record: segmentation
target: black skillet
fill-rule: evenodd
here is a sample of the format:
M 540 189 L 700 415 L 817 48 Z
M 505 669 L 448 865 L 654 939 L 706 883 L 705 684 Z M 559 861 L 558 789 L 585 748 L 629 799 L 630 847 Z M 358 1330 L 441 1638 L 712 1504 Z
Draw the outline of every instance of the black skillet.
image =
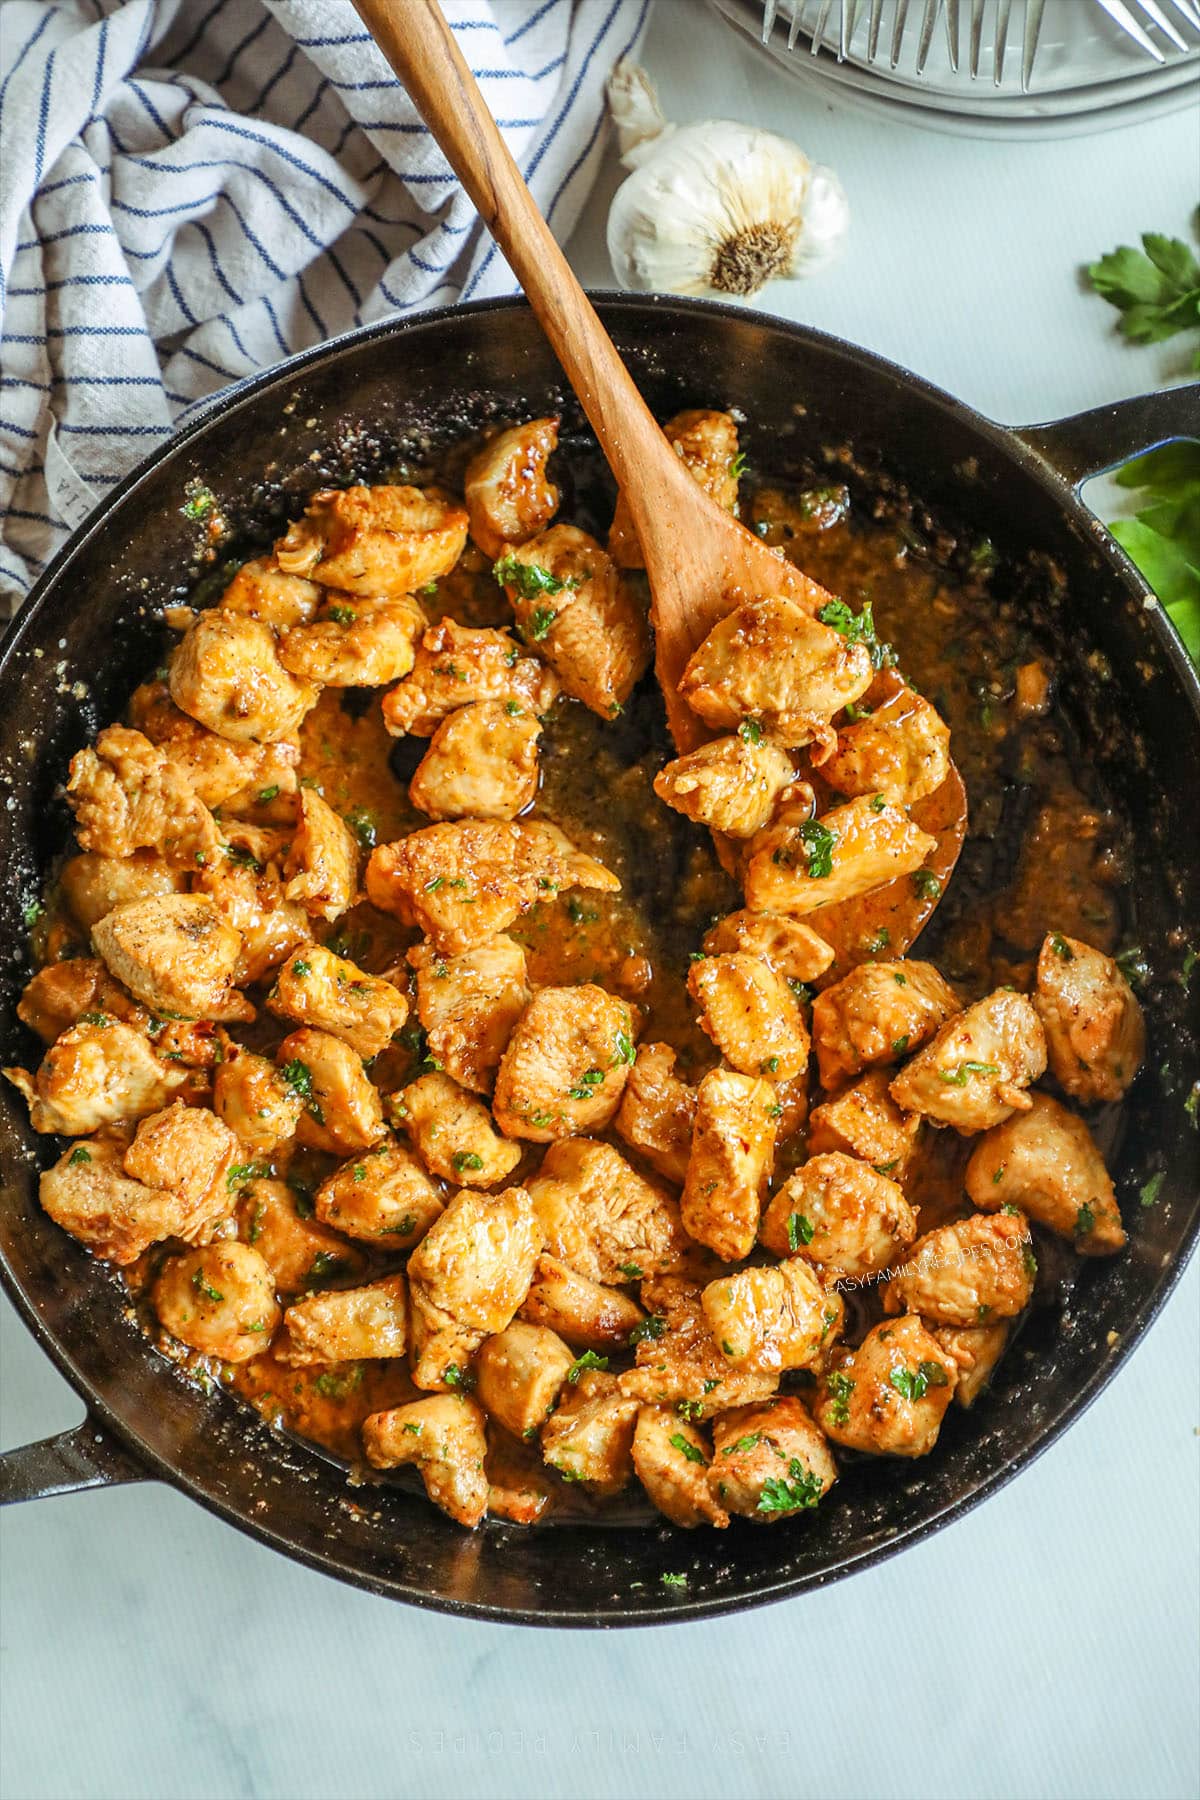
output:
M 841 1577 L 935 1530 L 1011 1478 L 1080 1414 L 1129 1353 L 1174 1286 L 1200 1226 L 1195 1122 L 1183 1105 L 1200 1072 L 1197 1025 L 1179 975 L 1200 872 L 1196 808 L 1200 762 L 1200 685 L 1179 641 L 1130 563 L 1078 499 L 1078 482 L 1170 436 L 1200 435 L 1200 386 L 1127 402 L 1026 431 L 1008 431 L 886 361 L 834 339 L 740 309 L 619 296 L 599 301 L 601 317 L 660 419 L 687 405 L 724 405 L 746 414 L 755 465 L 770 476 L 821 461 L 824 448 L 848 446 L 860 500 L 905 510 L 926 539 L 946 528 L 988 537 L 1052 635 L 1067 713 L 1095 777 L 1137 827 L 1136 931 L 1157 974 L 1145 991 L 1151 1054 L 1127 1105 L 1117 1184 L 1132 1242 L 1123 1257 L 1083 1263 L 1069 1301 L 1041 1308 L 982 1403 L 950 1417 L 935 1455 L 917 1464 L 879 1462 L 849 1476 L 817 1515 L 761 1530 L 738 1522 L 722 1535 L 643 1525 L 458 1528 L 408 1490 L 349 1488 L 340 1464 L 266 1427 L 230 1396 L 189 1386 L 125 1317 L 120 1286 L 38 1210 L 37 1174 L 54 1150 L 30 1132 L 23 1103 L 0 1083 L 0 1276 L 24 1320 L 89 1408 L 84 1426 L 0 1458 L 0 1491 L 14 1500 L 159 1476 L 274 1548 L 365 1589 L 450 1612 L 538 1624 L 615 1626 L 710 1615 L 779 1598 Z M 158 662 L 164 635 L 157 610 L 194 580 L 198 528 L 181 510 L 192 482 L 207 483 L 247 539 L 262 538 L 315 487 L 371 475 L 496 420 L 562 410 L 570 430 L 583 430 L 545 340 L 524 303 L 502 300 L 387 322 L 314 349 L 232 392 L 127 478 L 52 563 L 0 650 L 0 944 L 4 944 L 0 1061 L 26 1061 L 37 1052 L 13 1012 L 27 969 L 23 915 L 70 828 L 60 788 L 69 756 L 121 711 L 133 687 Z M 1139 1207 L 1138 1189 L 1165 1171 L 1154 1206 Z M 662 1574 L 687 1574 L 687 1587 L 663 1587 Z

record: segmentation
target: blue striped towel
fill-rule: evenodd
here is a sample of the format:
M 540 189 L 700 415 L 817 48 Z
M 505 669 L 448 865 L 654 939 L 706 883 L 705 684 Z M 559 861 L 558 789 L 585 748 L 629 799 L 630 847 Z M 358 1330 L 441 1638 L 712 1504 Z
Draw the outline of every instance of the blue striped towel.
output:
M 0 296 L 4 319 L 0 353 L 0 611 L 12 611 L 55 550 L 112 485 L 210 394 L 298 350 L 362 323 L 425 306 L 513 291 L 509 270 L 348 0 L 6 0 L 0 27 Z M 447 15 L 526 179 L 560 239 L 570 233 L 597 168 L 608 71 L 639 37 L 650 0 L 444 0 Z

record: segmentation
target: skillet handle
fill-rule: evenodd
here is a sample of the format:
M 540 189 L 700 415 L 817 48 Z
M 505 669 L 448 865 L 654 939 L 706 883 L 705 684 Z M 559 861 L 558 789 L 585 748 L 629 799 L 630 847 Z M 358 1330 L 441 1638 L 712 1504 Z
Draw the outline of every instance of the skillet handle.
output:
M 148 1472 L 94 1419 L 88 1416 L 81 1425 L 52 1437 L 0 1453 L 0 1505 L 149 1479 Z
M 1077 488 L 1082 482 L 1164 442 L 1181 437 L 1200 437 L 1200 383 L 1190 383 L 1164 391 L 1113 402 L 1062 420 L 1015 429 L 1013 435 L 1044 462 L 1048 464 L 1069 487 Z

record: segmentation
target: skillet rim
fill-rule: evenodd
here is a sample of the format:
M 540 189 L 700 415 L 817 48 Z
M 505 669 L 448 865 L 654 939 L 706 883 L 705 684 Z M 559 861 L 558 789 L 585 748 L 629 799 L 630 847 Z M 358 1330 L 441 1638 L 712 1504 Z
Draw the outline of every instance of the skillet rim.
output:
M 120 1419 L 43 1320 L 0 1249 L 0 1282 L 31 1334 L 88 1409 L 83 1428 L 99 1422 L 146 1469 L 242 1532 L 295 1561 L 372 1593 L 456 1617 L 502 1624 L 611 1629 L 698 1620 L 769 1604 L 842 1579 L 925 1539 L 998 1492 L 1047 1450 L 1087 1409 L 1142 1340 L 1181 1278 L 1200 1237 L 1199 1210 L 1190 1220 L 1176 1255 L 1103 1364 L 1009 1464 L 889 1541 L 842 1555 L 833 1565 L 766 1582 L 752 1594 L 661 1600 L 634 1611 L 561 1610 L 551 1614 L 460 1599 L 400 1580 L 389 1582 L 339 1562 L 335 1551 L 311 1551 L 207 1489 L 144 1443 L 135 1429 Z M 1048 454 L 1026 441 L 1023 428 L 1001 425 L 940 387 L 877 353 L 800 323 L 740 306 L 666 295 L 588 290 L 603 318 L 665 312 L 750 322 L 875 372 L 953 417 L 1046 490 L 1061 511 L 1082 530 L 1124 591 L 1152 615 L 1148 625 L 1200 725 L 1200 679 L 1173 624 L 1136 567 Z M 112 515 L 150 475 L 190 448 L 219 420 L 340 353 L 457 318 L 529 310 L 523 297 L 503 296 L 386 318 L 326 340 L 225 389 L 199 406 L 197 416 L 146 456 L 107 494 L 49 562 L 0 641 L 0 706 L 12 663 L 45 598 Z M 328 1470 L 329 1460 L 310 1450 L 316 1466 Z

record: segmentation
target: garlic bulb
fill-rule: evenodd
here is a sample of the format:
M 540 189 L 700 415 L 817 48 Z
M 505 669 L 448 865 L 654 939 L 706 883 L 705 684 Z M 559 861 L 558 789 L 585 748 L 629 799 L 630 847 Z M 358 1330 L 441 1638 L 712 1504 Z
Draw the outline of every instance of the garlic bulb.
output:
M 771 279 L 807 276 L 834 260 L 848 226 L 848 203 L 834 171 L 812 163 L 796 145 L 777 135 L 734 121 L 716 120 L 676 127 L 664 120 L 651 80 L 640 67 L 624 60 L 615 67 L 609 85 L 610 110 L 617 127 L 622 162 L 633 171 L 616 192 L 608 217 L 608 250 L 622 287 L 731 299 L 749 299 Z

